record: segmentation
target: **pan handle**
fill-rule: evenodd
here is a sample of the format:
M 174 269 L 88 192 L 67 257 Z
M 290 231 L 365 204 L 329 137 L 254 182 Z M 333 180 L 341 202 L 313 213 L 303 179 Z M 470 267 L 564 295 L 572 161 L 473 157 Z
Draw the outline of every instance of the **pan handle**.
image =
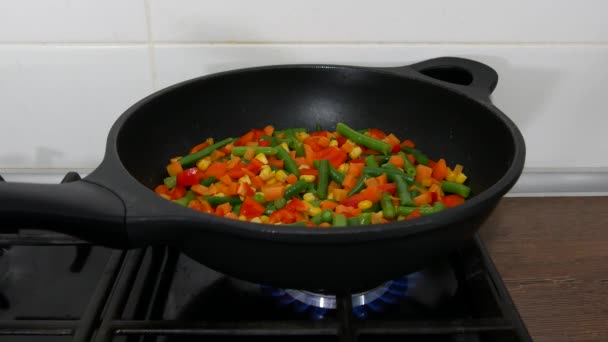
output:
M 498 74 L 494 69 L 487 65 L 473 60 L 455 57 L 439 57 L 410 65 L 409 67 L 418 73 L 438 81 L 451 87 L 459 89 L 483 100 L 489 100 L 490 95 L 496 87 L 498 80 Z
M 129 246 L 125 223 L 126 210 L 122 200 L 116 194 L 101 186 L 81 179 L 77 173 L 73 172 L 67 174 L 61 184 L 48 184 L 16 183 L 0 181 L 0 233 L 10 232 L 18 228 L 34 228 L 38 227 L 72 235 L 94 243 L 117 248 L 125 248 Z

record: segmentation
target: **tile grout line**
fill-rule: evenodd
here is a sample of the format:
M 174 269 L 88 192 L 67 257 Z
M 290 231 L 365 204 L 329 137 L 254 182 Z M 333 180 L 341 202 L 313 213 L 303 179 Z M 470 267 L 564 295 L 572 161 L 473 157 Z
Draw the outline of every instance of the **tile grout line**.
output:
M 152 81 L 152 87 L 154 92 L 158 90 L 158 86 L 157 71 L 155 53 L 154 43 L 153 41 L 151 23 L 151 14 L 149 0 L 144 0 L 144 6 L 146 18 L 147 41 L 149 57 L 150 69 Z

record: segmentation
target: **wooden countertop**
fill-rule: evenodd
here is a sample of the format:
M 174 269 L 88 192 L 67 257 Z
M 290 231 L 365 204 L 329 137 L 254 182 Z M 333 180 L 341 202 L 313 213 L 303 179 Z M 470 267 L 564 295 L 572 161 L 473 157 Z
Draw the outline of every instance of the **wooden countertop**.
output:
M 480 233 L 534 341 L 539 342 L 608 341 L 608 197 L 556 197 L 552 198 L 504 198 L 499 206 L 481 229 Z

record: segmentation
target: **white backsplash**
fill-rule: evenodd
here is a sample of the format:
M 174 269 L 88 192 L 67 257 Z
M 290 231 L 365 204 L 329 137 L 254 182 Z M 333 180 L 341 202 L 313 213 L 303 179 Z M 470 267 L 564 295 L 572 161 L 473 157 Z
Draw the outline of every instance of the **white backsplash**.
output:
M 493 97 L 495 104 L 514 120 L 524 133 L 528 149 L 526 173 L 551 172 L 583 175 L 608 172 L 608 112 L 604 100 L 605 86 L 608 82 L 608 27 L 605 23 L 608 2 L 602 1 L 458 1 L 328 1 L 314 0 L 302 2 L 232 0 L 228 1 L 164 0 L 130 1 L 0 1 L 0 163 L 0 174 L 42 174 L 72 169 L 91 170 L 102 159 L 106 135 L 113 121 L 132 104 L 153 91 L 186 79 L 228 69 L 269 64 L 320 63 L 390 66 L 405 65 L 425 59 L 446 55 L 470 58 L 486 63 L 498 71 L 500 79 Z

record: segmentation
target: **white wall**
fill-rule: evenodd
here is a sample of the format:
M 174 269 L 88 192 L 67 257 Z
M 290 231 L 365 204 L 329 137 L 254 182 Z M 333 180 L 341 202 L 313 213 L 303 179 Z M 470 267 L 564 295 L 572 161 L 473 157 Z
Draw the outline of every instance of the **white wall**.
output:
M 166 0 L 45 1 L 41 0 L 0 0 L 0 174 L 62 172 L 66 169 L 91 170 L 101 161 L 107 132 L 114 120 L 129 106 L 147 94 L 179 81 L 217 71 L 254 65 L 310 62 L 389 66 L 402 65 L 442 55 L 468 57 L 487 63 L 498 71 L 500 80 L 493 98 L 498 107 L 510 116 L 523 131 L 528 147 L 527 174 L 539 172 L 601 173 L 608 170 L 608 111 L 604 100 L 608 81 L 608 25 L 605 20 L 608 2 L 600 0 L 575 2 L 566 0 L 508 1 L 465 0 L 461 1 L 391 1 L 328 1 L 232 0 L 228 1 Z

